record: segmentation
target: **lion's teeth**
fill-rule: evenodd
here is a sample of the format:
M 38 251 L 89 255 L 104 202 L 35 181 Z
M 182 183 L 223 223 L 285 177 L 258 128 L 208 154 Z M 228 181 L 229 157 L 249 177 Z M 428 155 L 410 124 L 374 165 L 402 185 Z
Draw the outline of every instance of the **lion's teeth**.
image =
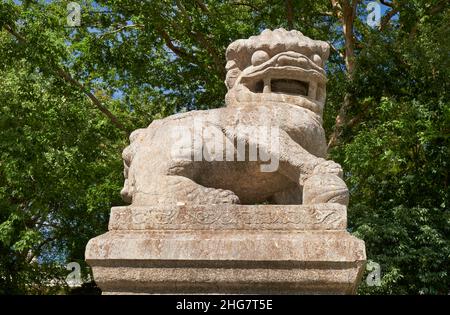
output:
M 317 93 L 317 82 L 315 81 L 311 81 L 309 84 L 308 97 L 312 99 L 316 99 Z
M 264 84 L 263 93 L 271 93 L 271 80 L 267 78 L 264 79 Z

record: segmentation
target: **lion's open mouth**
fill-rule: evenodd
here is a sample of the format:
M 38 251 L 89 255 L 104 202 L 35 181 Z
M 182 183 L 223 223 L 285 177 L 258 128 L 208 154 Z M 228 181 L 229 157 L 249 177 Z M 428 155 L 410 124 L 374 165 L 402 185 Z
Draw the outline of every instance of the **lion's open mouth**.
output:
M 272 93 L 281 93 L 295 95 L 302 95 L 307 96 L 308 94 L 309 87 L 309 83 L 301 81 L 295 80 L 283 79 L 280 79 L 276 80 L 271 80 L 271 89 Z
M 270 81 L 270 89 L 271 93 L 276 93 L 293 95 L 304 96 L 308 96 L 309 87 L 309 83 L 302 81 L 290 79 L 274 79 Z M 261 81 L 257 81 L 255 85 L 251 86 L 250 90 L 254 93 L 264 93 L 264 80 L 259 80 Z
M 275 94 L 282 94 L 307 98 L 313 101 L 322 101 L 322 97 L 326 83 L 326 79 L 324 70 L 305 55 L 295 52 L 284 52 L 276 55 L 265 62 L 256 66 L 250 67 L 243 71 L 239 81 L 250 92 L 258 94 L 261 93 L 266 94 L 270 93 Z

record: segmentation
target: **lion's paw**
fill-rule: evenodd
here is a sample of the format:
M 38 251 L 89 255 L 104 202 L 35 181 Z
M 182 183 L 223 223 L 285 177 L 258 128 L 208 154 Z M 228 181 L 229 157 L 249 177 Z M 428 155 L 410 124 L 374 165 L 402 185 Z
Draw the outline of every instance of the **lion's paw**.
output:
M 220 189 L 209 188 L 205 188 L 198 201 L 201 204 L 237 204 L 241 203 L 237 195 L 235 195 L 232 191 L 228 190 Z
M 343 177 L 343 171 L 341 166 L 337 163 L 331 160 L 325 160 L 316 166 L 313 171 L 312 175 L 328 174 L 332 174 L 337 176 L 341 178 Z

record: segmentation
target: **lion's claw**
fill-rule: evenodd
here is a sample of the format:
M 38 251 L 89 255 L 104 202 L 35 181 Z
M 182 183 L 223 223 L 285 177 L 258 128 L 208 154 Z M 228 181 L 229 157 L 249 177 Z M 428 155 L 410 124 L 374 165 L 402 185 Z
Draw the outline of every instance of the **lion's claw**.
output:
M 314 175 L 321 174 L 331 174 L 339 176 L 341 179 L 343 176 L 343 171 L 341 166 L 337 163 L 331 160 L 327 160 L 323 162 L 322 162 L 315 167 L 312 174 Z

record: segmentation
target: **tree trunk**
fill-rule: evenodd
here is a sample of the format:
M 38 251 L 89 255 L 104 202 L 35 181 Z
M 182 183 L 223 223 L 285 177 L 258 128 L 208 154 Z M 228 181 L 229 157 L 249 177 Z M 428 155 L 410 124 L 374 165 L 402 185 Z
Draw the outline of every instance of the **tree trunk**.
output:
M 294 28 L 293 23 L 293 4 L 292 0 L 287 0 L 285 1 L 286 5 L 286 12 L 287 24 L 288 30 L 292 30 Z
M 339 1 L 335 0 L 331 0 L 333 10 L 342 23 L 345 50 L 344 57 L 348 81 L 353 79 L 355 64 L 355 39 L 353 29 L 354 31 L 354 23 L 356 16 L 356 11 L 359 0 L 343 0 Z M 339 139 L 342 134 L 342 132 L 348 121 L 347 114 L 348 111 L 352 105 L 352 97 L 350 93 L 346 93 L 335 122 L 334 129 L 330 137 L 328 145 L 328 150 L 339 144 Z

